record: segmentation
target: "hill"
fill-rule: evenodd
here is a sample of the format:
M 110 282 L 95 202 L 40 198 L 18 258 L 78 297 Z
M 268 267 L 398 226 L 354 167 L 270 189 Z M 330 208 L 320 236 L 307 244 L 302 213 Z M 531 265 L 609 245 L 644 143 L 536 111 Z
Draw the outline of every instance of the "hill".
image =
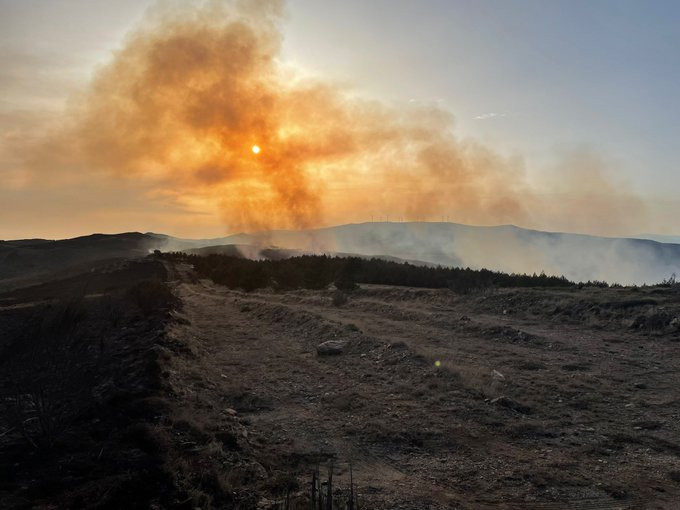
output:
M 58 240 L 33 239 L 27 240 L 0 241 L 0 291 L 40 282 L 42 278 L 65 277 L 77 274 L 105 264 L 117 259 L 125 259 L 145 256 L 149 250 L 163 243 L 163 238 L 154 235 L 133 232 L 117 234 L 94 234 L 70 239 Z
M 365 223 L 296 231 L 278 230 L 208 239 L 184 239 L 153 233 L 98 234 L 57 241 L 40 239 L 0 241 L 0 291 L 38 282 L 44 277 L 69 276 L 118 259 L 141 257 L 156 249 L 205 255 L 214 254 L 240 255 L 249 258 L 277 259 L 308 254 L 321 254 L 380 258 L 399 262 L 406 261 L 419 265 L 481 268 L 510 273 L 542 273 L 566 277 L 573 281 L 597 280 L 625 284 L 657 283 L 680 271 L 680 245 L 648 239 L 616 238 L 529 230 L 510 225 L 485 227 L 448 223 Z

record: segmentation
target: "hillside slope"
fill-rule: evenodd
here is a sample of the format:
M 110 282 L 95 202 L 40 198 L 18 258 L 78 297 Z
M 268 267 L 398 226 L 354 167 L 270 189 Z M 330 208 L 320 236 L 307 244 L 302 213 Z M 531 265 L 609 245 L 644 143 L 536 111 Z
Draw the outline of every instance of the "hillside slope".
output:
M 74 275 L 115 259 L 124 259 L 146 256 L 149 251 L 163 243 L 162 239 L 151 234 L 132 232 L 117 234 L 97 234 L 62 240 L 49 240 L 39 239 L 8 241 L 0 241 L 0 291 L 39 282 L 43 278 L 64 277 Z
M 545 273 L 565 276 L 573 281 L 602 280 L 627 284 L 657 283 L 675 273 L 680 274 L 680 245 L 643 239 L 612 238 L 565 233 L 552 233 L 525 229 L 509 225 L 488 227 L 471 226 L 452 223 L 364 223 L 301 231 L 271 231 L 254 234 L 241 234 L 218 239 L 192 241 L 196 247 L 235 244 L 268 247 L 319 253 L 349 253 L 370 256 L 387 256 L 439 265 L 484 268 L 512 273 Z M 182 249 L 188 241 L 168 238 L 167 249 Z

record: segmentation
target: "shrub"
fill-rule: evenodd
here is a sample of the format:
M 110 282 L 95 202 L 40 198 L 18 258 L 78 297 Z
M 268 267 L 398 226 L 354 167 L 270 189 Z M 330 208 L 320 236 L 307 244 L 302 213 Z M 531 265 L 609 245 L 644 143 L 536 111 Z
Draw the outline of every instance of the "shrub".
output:
M 336 290 L 333 294 L 332 301 L 333 306 L 337 306 L 335 307 L 341 306 L 347 303 L 348 299 L 346 294 L 340 290 Z
M 80 300 L 71 300 L 45 310 L 40 322 L 28 330 L 13 355 L 11 376 L 12 388 L 7 400 L 9 407 L 8 418 L 12 427 L 20 432 L 30 445 L 38 449 L 50 449 L 82 410 L 88 407 L 93 401 L 91 390 L 96 372 L 96 363 L 88 349 L 88 344 L 79 341 L 78 333 L 84 314 Z
M 334 285 L 338 290 L 345 291 L 351 291 L 357 289 L 358 285 L 356 283 L 353 279 L 346 276 L 342 276 L 334 281 Z
M 139 283 L 133 287 L 128 291 L 128 295 L 138 307 L 141 311 L 145 318 L 158 313 L 166 312 L 178 306 L 178 300 L 165 283 L 154 280 L 147 280 Z

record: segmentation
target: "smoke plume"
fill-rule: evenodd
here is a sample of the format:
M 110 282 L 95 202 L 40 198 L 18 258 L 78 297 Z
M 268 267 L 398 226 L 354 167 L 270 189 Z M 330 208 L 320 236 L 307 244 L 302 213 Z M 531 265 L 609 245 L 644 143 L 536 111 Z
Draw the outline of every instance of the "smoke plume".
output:
M 399 108 L 361 99 L 335 84 L 303 77 L 280 61 L 282 4 L 275 0 L 254 2 L 220 1 L 171 7 L 159 4 L 97 73 L 89 87 L 71 103 L 63 125 L 56 132 L 29 147 L 26 166 L 34 180 L 67 182 L 104 174 L 137 184 L 148 201 L 166 201 L 185 211 L 222 218 L 227 231 L 312 227 L 326 224 L 370 219 L 371 215 L 407 220 L 448 218 L 452 221 L 482 224 L 512 223 L 537 226 L 571 227 L 569 210 L 583 211 L 578 227 L 592 232 L 590 220 L 595 213 L 609 232 L 629 227 L 630 214 L 621 214 L 620 205 L 611 209 L 610 196 L 625 202 L 627 210 L 639 211 L 639 204 L 614 190 L 597 187 L 584 195 L 582 181 L 566 183 L 559 190 L 540 190 L 526 179 L 521 159 L 506 158 L 473 141 L 459 139 L 453 134 L 454 118 L 443 109 L 410 105 Z M 587 168 L 589 182 L 606 181 L 595 164 Z M 555 191 L 560 193 L 561 201 L 545 198 Z

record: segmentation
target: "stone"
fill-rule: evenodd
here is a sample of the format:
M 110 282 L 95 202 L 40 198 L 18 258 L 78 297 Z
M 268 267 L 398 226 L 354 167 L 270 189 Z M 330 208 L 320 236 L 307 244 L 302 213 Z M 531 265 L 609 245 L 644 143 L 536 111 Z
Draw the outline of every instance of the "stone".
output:
M 491 404 L 495 404 L 512 410 L 519 413 L 524 414 L 531 414 L 532 412 L 530 407 L 522 404 L 507 397 L 502 396 L 490 400 Z
M 347 344 L 346 342 L 338 340 L 330 340 L 317 345 L 317 353 L 319 356 L 336 355 L 342 354 Z

